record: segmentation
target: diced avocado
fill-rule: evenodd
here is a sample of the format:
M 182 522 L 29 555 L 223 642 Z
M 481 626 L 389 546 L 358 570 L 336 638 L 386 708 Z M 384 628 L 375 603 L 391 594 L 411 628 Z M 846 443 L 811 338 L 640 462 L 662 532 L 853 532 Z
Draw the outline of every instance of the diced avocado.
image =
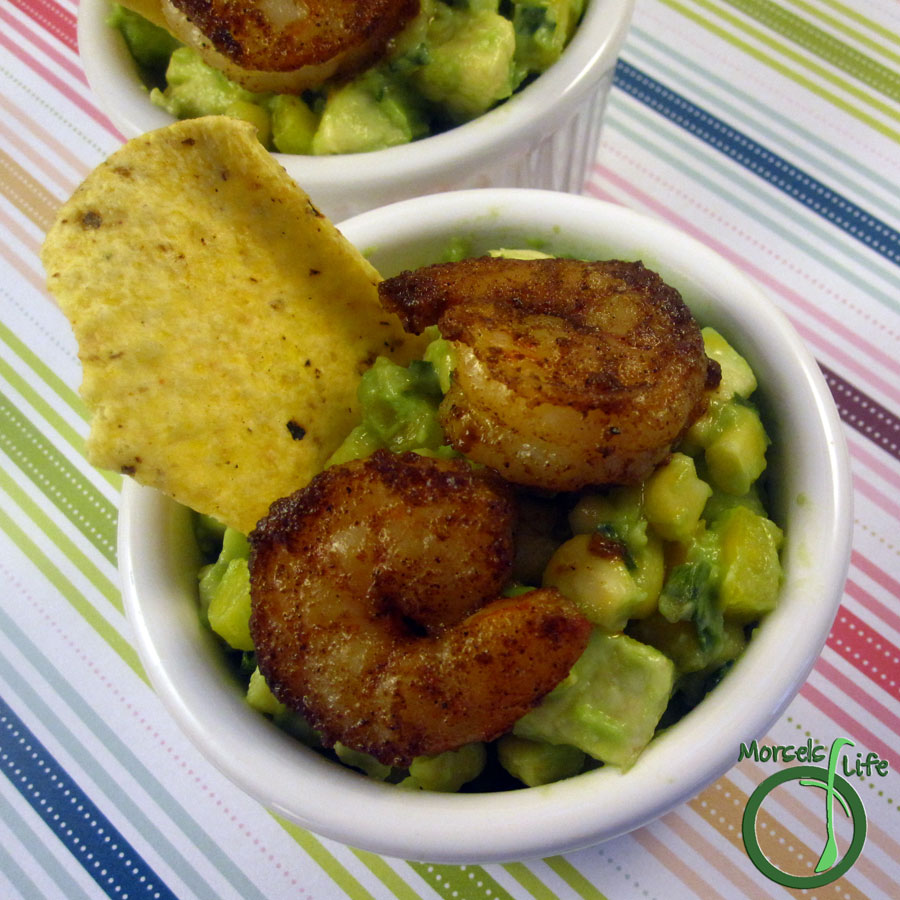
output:
M 454 122 L 463 122 L 482 114 L 498 102 L 509 97 L 513 90 L 513 62 L 516 40 L 512 22 L 495 12 L 484 9 L 456 10 L 438 20 L 429 35 L 431 43 L 427 62 L 413 75 L 418 88 L 427 99 L 442 107 Z
M 715 525 L 720 541 L 720 562 L 722 573 L 719 590 L 719 600 L 725 616 L 739 622 L 754 621 L 772 610 L 777 604 L 782 574 L 779 552 L 783 537 L 782 531 L 774 522 L 744 506 L 737 506 Z
M 616 537 L 624 543 L 632 555 L 647 544 L 647 520 L 642 507 L 642 492 L 640 487 L 616 487 L 605 493 L 590 493 L 581 498 L 569 514 L 569 525 L 574 534 L 600 532 Z
M 456 365 L 456 359 L 452 343 L 442 338 L 438 337 L 427 345 L 422 359 L 432 364 L 437 375 L 441 392 L 445 393 L 449 390 L 453 371 Z
M 226 107 L 225 114 L 233 118 L 248 122 L 256 127 L 258 139 L 265 147 L 270 145 L 272 128 L 269 113 L 264 106 L 238 98 L 232 102 Z
M 484 769 L 487 757 L 485 745 L 479 742 L 473 742 L 454 750 L 449 750 L 434 756 L 421 756 L 414 759 L 409 768 L 410 775 L 423 790 L 443 792 L 456 792 L 466 783 L 477 777 Z
M 427 125 L 415 96 L 400 79 L 391 77 L 378 69 L 371 69 L 352 81 L 329 91 L 318 126 L 311 143 L 312 153 L 318 155 L 356 153 L 367 152 L 406 143 L 426 133 Z
M 223 532 L 221 542 L 221 548 L 216 562 L 202 567 L 199 572 L 199 594 L 201 617 L 206 618 L 209 605 L 227 570 L 229 563 L 235 559 L 249 559 L 250 547 L 246 537 L 241 533 L 231 528 L 226 528 Z
M 354 427 L 338 448 L 327 461 L 325 465 L 326 468 L 356 459 L 362 459 L 371 455 L 375 450 L 383 448 L 384 444 L 377 435 L 364 425 L 359 425 Z
M 251 707 L 264 714 L 272 716 L 282 715 L 287 709 L 273 694 L 260 670 L 256 668 L 251 675 L 248 686 L 246 697 L 248 703 Z
M 584 769 L 585 753 L 577 747 L 561 744 L 552 744 L 541 741 L 534 741 L 511 734 L 506 734 L 497 741 L 496 746 L 499 762 L 506 771 L 529 787 L 552 783 L 576 775 Z
M 217 558 L 221 550 L 226 527 L 223 523 L 211 516 L 192 512 L 192 522 L 195 539 L 204 559 L 208 560 Z
M 545 569 L 543 583 L 545 587 L 555 587 L 576 604 L 590 621 L 610 633 L 621 631 L 629 619 L 650 614 L 655 608 L 662 582 L 664 569 L 662 546 L 658 538 L 648 543 L 626 561 L 624 548 L 614 540 L 596 532 L 592 534 L 578 534 L 561 545 L 553 555 Z
M 361 408 L 362 422 L 354 428 L 327 462 L 328 466 L 368 456 L 377 449 L 386 448 L 395 452 L 414 451 L 433 452 L 437 455 L 455 455 L 444 446 L 444 436 L 437 413 L 442 395 L 440 376 L 433 361 L 416 359 L 405 368 L 384 357 L 378 357 L 361 378 L 357 393 Z M 444 369 L 452 364 L 447 354 L 436 346 L 432 354 L 434 361 Z
M 628 632 L 631 636 L 643 643 L 656 647 L 673 661 L 679 675 L 698 672 L 710 672 L 739 656 L 746 644 L 743 628 L 735 622 L 724 622 L 723 638 L 714 645 L 705 649 L 701 646 L 696 628 L 693 623 L 684 621 L 670 622 L 660 614 L 655 614 L 647 618 L 633 623 Z
M 691 622 L 700 647 L 705 652 L 715 653 L 722 642 L 724 630 L 723 614 L 718 599 L 717 587 L 718 569 L 704 559 L 682 563 L 674 568 L 667 579 L 659 598 L 659 612 L 669 623 Z
M 665 464 L 657 468 L 644 485 L 644 512 L 650 524 L 662 538 L 672 541 L 687 541 L 697 529 L 706 503 L 713 489 L 704 481 L 698 477 L 693 459 L 682 453 L 673 453 Z
M 437 418 L 437 408 L 442 397 L 438 376 L 433 365 L 423 360 L 415 360 L 407 367 L 400 366 L 380 356 L 361 379 L 358 395 L 362 409 L 362 424 L 378 437 L 384 446 L 396 452 L 421 448 L 435 449 L 444 443 L 443 432 Z
M 735 395 L 746 399 L 756 390 L 757 380 L 749 364 L 725 339 L 721 334 L 711 327 L 704 327 L 702 331 L 706 355 L 720 364 L 722 376 L 720 382 L 713 395 L 727 402 Z
M 624 635 L 610 635 L 596 628 L 586 649 L 565 679 L 533 709 L 514 725 L 513 734 L 529 739 L 576 746 L 595 759 L 625 768 L 630 767 L 650 741 L 672 693 L 675 671 L 673 662 L 660 651 Z
M 279 94 L 273 97 L 269 105 L 271 120 L 271 142 L 277 152 L 296 154 L 310 154 L 314 134 L 318 126 L 318 117 L 301 98 L 293 95 Z
M 253 93 L 228 80 L 222 73 L 204 63 L 196 52 L 186 47 L 180 47 L 172 53 L 166 73 L 167 86 L 164 91 L 153 89 L 150 96 L 151 101 L 177 118 L 182 119 L 211 115 L 225 115 L 232 104 L 238 101 L 253 103 L 264 103 L 270 95 Z
M 339 742 L 334 745 L 334 751 L 340 761 L 346 765 L 360 770 L 370 777 L 383 781 L 392 773 L 392 767 L 382 763 L 368 753 L 353 749 Z
M 745 506 L 757 514 L 765 515 L 765 507 L 757 485 L 755 483 L 745 495 L 737 496 L 714 489 L 703 511 L 703 518 L 709 523 L 713 523 L 718 519 L 729 512 L 736 506 Z
M 149 21 L 137 13 L 118 4 L 113 4 L 107 23 L 121 32 L 130 53 L 140 67 L 155 73 L 164 71 L 171 55 L 181 44 L 165 29 Z
M 752 407 L 739 403 L 730 403 L 722 410 L 717 434 L 705 449 L 705 460 L 710 480 L 718 489 L 737 496 L 745 495 L 767 466 L 765 456 L 769 441 L 758 414 Z
M 210 627 L 234 649 L 247 651 L 255 649 L 250 635 L 249 622 L 251 608 L 249 571 L 246 559 L 238 558 L 230 561 L 219 583 L 210 599 L 207 615 Z
M 516 39 L 515 59 L 518 83 L 530 74 L 543 72 L 559 58 L 574 30 L 581 12 L 580 4 L 575 5 L 569 0 L 519 0 L 514 4 L 513 21 Z

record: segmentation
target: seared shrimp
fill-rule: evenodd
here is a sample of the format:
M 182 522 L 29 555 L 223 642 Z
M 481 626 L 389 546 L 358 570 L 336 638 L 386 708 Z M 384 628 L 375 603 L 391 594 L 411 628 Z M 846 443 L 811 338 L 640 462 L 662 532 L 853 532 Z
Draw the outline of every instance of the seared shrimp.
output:
M 383 306 L 399 315 L 407 330 L 418 333 L 433 323 L 454 346 L 457 362 L 451 386 L 438 412 L 450 444 L 473 460 L 492 467 L 509 480 L 525 486 L 572 491 L 588 485 L 640 482 L 660 462 L 703 409 L 706 381 L 717 377 L 718 367 L 707 359 L 700 330 L 678 293 L 639 262 L 484 258 L 431 266 L 383 281 L 378 287 Z
M 296 494 L 276 502 L 251 535 L 251 630 L 260 669 L 277 698 L 306 716 L 328 747 L 339 741 L 391 765 L 406 766 L 417 755 L 432 755 L 470 742 L 497 738 L 564 678 L 585 647 L 591 625 L 556 589 L 540 589 L 510 599 L 498 596 L 512 570 L 515 505 L 509 486 L 487 468 L 474 472 L 466 462 L 378 451 L 372 457 L 329 468 Z
M 162 12 L 173 34 L 198 51 L 206 61 L 249 89 L 255 91 L 297 92 L 320 85 L 330 77 L 348 75 L 366 66 L 383 53 L 389 41 L 419 12 L 419 0 L 231 0 L 162 0 Z

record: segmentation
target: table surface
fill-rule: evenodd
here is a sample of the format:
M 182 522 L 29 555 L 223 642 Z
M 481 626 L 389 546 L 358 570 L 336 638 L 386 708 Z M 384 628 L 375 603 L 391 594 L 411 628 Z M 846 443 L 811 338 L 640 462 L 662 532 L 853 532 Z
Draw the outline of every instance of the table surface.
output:
M 76 0 L 0 0 L 0 599 L 0 897 L 354 898 L 582 898 L 781 898 L 795 893 L 758 872 L 741 842 L 741 819 L 748 797 L 780 764 L 744 760 L 699 796 L 645 828 L 590 850 L 534 862 L 480 866 L 429 865 L 376 857 L 297 830 L 276 819 L 211 768 L 177 730 L 145 679 L 123 611 L 116 566 L 115 533 L 119 478 L 93 470 L 81 455 L 87 420 L 77 393 L 81 373 L 69 327 L 45 290 L 38 249 L 56 210 L 87 172 L 121 144 L 121 137 L 96 107 L 81 70 L 76 43 Z M 863 852 L 845 875 L 809 895 L 824 898 L 900 897 L 900 342 L 900 5 L 894 0 L 639 0 L 610 98 L 600 151 L 585 192 L 669 221 L 708 244 L 754 278 L 787 314 L 825 372 L 845 426 L 856 484 L 852 565 L 840 612 L 814 672 L 765 740 L 770 745 L 854 741 L 844 758 L 876 753 L 890 772 L 850 778 L 864 806 L 869 828 Z M 824 792 L 809 788 L 772 794 L 759 819 L 779 849 L 773 861 L 784 869 L 816 862 L 824 842 Z

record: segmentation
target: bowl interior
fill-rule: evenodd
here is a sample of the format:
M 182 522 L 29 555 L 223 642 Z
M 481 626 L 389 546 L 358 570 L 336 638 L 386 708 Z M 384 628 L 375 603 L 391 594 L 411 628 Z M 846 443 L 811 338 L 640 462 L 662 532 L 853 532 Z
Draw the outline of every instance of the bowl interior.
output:
M 119 549 L 126 604 L 141 656 L 156 689 L 180 726 L 218 768 L 267 807 L 317 833 L 381 854 L 437 862 L 486 862 L 544 856 L 590 845 L 634 829 L 681 803 L 736 763 L 740 744 L 762 736 L 804 682 L 823 645 L 840 601 L 849 555 L 851 521 L 849 467 L 840 424 L 821 372 L 785 319 L 744 275 L 699 243 L 664 224 L 616 206 L 581 197 L 528 190 L 487 190 L 451 193 L 408 201 L 360 215 L 339 226 L 385 276 L 440 259 L 452 241 L 464 240 L 475 254 L 495 247 L 530 247 L 587 258 L 641 259 L 679 289 L 700 322 L 718 328 L 747 357 L 757 374 L 773 446 L 769 465 L 770 509 L 787 534 L 783 555 L 785 578 L 779 607 L 764 622 L 731 673 L 693 712 L 655 739 L 628 773 L 608 767 L 545 787 L 481 795 L 443 795 L 399 791 L 331 763 L 290 738 L 244 703 L 242 690 L 229 673 L 215 638 L 200 625 L 196 611 L 196 560 L 187 512 L 157 492 L 126 483 L 120 515 Z
M 364 154 L 325 156 L 274 155 L 323 210 L 361 209 L 451 187 L 484 171 L 496 169 L 497 161 L 519 158 L 569 121 L 581 103 L 591 98 L 591 90 L 603 79 L 609 80 L 631 19 L 634 0 L 590 0 L 580 25 L 561 58 L 536 80 L 491 111 L 449 131 L 413 143 Z M 106 113 L 127 138 L 170 124 L 173 117 L 151 104 L 120 33 L 106 24 L 110 0 L 80 0 L 78 30 L 80 54 L 90 86 Z M 362 155 L 366 165 L 358 164 Z

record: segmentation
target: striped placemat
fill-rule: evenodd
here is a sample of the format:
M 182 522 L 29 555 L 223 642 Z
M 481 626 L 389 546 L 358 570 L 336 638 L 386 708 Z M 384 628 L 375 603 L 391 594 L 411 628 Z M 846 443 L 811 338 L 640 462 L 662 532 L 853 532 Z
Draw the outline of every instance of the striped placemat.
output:
M 0 722 L 0 897 L 233 898 L 538 898 L 776 898 L 799 893 L 761 874 L 744 848 L 740 824 L 748 798 L 779 767 L 746 759 L 700 795 L 648 827 L 593 849 L 541 861 L 487 866 L 430 865 L 386 859 L 315 837 L 271 815 L 212 770 L 175 728 L 147 683 L 124 618 L 115 563 L 115 531 L 119 478 L 93 470 L 81 456 L 87 421 L 76 391 L 81 375 L 69 327 L 46 294 L 38 253 L 44 230 L 81 178 L 122 142 L 93 102 L 77 57 L 75 0 L 1 0 L 0 10 Z M 609 103 L 600 153 L 586 192 L 663 218 L 701 239 L 756 279 L 787 314 L 825 371 L 845 425 L 854 469 L 856 500 L 853 557 L 844 603 L 819 663 L 763 745 L 829 745 L 842 736 L 855 742 L 849 760 L 872 752 L 890 765 L 888 775 L 852 776 L 869 825 L 865 845 L 849 872 L 807 895 L 823 898 L 897 898 L 900 891 L 900 425 L 900 6 L 892 0 L 786 0 L 639 0 Z M 774 792 L 758 816 L 773 863 L 785 871 L 818 859 L 824 840 L 823 791 Z

